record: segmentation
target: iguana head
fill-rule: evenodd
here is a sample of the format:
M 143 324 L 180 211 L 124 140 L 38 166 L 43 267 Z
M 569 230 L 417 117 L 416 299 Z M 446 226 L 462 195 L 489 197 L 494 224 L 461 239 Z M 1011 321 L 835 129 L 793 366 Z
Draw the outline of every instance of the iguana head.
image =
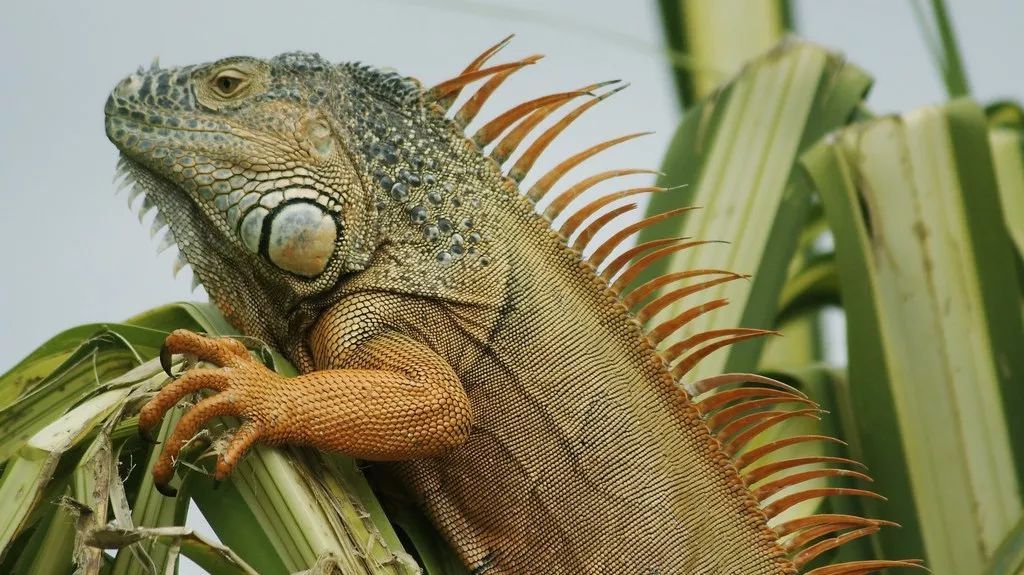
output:
M 202 216 L 203 229 L 213 239 L 236 246 L 237 258 L 267 266 L 266 273 L 278 272 L 301 292 L 304 286 L 333 279 L 339 272 L 364 266 L 366 251 L 353 244 L 371 240 L 366 218 L 368 203 L 346 144 L 336 109 L 340 91 L 345 82 L 336 68 L 314 55 L 288 54 L 269 60 L 236 57 L 205 65 L 174 69 L 153 69 L 131 75 L 119 83 L 109 97 L 105 108 L 107 134 L 136 170 L 165 185 L 147 192 L 156 194 L 173 193 L 187 199 Z
M 374 131 L 375 96 L 357 85 L 369 75 L 394 82 L 383 93 L 393 96 L 420 91 L 413 83 L 394 74 L 371 73 L 360 65 L 332 65 L 315 54 L 289 53 L 267 60 L 237 56 L 208 64 L 173 69 L 149 68 L 128 76 L 115 87 L 105 105 L 107 137 L 120 149 L 126 170 L 158 210 L 195 273 L 221 308 L 281 309 L 283 317 L 311 298 L 329 291 L 344 274 L 365 268 L 378 240 L 375 199 L 367 188 L 374 187 L 359 148 L 366 140 L 359 134 Z M 257 321 L 234 316 L 241 327 L 255 331 Z M 363 98 L 355 103 L 352 94 Z

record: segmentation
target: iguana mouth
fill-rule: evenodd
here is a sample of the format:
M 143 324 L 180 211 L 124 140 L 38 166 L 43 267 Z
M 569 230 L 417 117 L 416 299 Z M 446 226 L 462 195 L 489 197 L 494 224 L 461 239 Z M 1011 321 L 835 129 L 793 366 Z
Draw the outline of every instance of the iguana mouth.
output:
M 188 148 L 186 141 L 178 141 L 174 134 L 181 134 L 185 138 L 207 138 L 214 141 L 223 141 L 229 138 L 240 139 L 227 123 L 203 117 L 191 117 L 180 119 L 155 113 L 146 113 L 140 106 L 124 103 L 118 103 L 111 94 L 105 107 L 105 125 L 107 137 L 121 150 L 123 156 L 152 154 L 157 147 L 174 148 Z

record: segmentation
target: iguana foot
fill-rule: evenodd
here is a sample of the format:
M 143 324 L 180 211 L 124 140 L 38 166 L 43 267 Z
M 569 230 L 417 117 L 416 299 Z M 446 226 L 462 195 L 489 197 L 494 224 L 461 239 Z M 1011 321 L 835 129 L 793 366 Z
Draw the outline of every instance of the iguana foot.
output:
M 220 480 L 230 474 L 234 466 L 248 448 L 256 442 L 280 416 L 281 406 L 279 394 L 284 379 L 251 356 L 244 344 L 232 338 L 212 338 L 186 330 L 177 330 L 168 335 L 161 353 L 161 362 L 169 374 L 171 354 L 189 354 L 218 368 L 192 368 L 165 386 L 139 413 L 139 431 L 143 438 L 153 441 L 149 430 L 158 424 L 166 412 L 187 394 L 203 389 L 210 389 L 220 392 L 198 402 L 183 416 L 166 442 L 164 449 L 153 470 L 156 488 L 165 495 L 173 496 L 177 491 L 168 485 L 173 475 L 173 464 L 182 446 L 216 416 L 234 416 L 244 420 L 217 461 L 215 479 Z
M 219 392 L 198 402 L 183 416 L 164 445 L 164 449 L 153 469 L 156 488 L 167 495 L 175 492 L 168 486 L 173 474 L 173 464 L 183 445 L 216 416 L 235 416 L 243 421 L 217 460 L 215 476 L 218 481 L 226 478 L 247 450 L 255 443 L 306 445 L 367 460 L 398 460 L 435 456 L 464 442 L 470 433 L 471 415 L 467 396 L 452 368 L 426 346 L 402 334 L 382 333 L 367 341 L 350 359 L 351 368 L 321 370 L 285 379 L 256 360 L 239 341 L 228 338 L 211 338 L 185 330 L 175 330 L 166 339 L 161 361 L 169 371 L 171 354 L 189 354 L 217 368 L 191 368 L 164 387 L 139 413 L 139 426 L 144 435 L 159 422 L 165 413 L 187 394 L 206 388 Z

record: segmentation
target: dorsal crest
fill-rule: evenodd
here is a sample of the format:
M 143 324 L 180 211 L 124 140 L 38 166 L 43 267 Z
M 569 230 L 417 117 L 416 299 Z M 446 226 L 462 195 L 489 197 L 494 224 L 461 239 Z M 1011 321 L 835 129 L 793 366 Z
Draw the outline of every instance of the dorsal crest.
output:
M 659 313 L 681 300 L 698 298 L 709 287 L 750 277 L 722 269 L 675 270 L 650 279 L 642 273 L 672 254 L 716 243 L 714 238 L 664 237 L 631 245 L 639 232 L 695 209 L 685 205 L 635 221 L 639 200 L 651 194 L 671 194 L 676 189 L 635 184 L 585 202 L 575 201 L 600 182 L 657 174 L 654 170 L 635 168 L 603 171 L 555 192 L 556 185 L 572 169 L 605 150 L 646 134 L 637 133 L 608 139 L 567 158 L 536 179 L 528 189 L 519 188 L 523 196 L 537 206 L 537 217 L 546 218 L 552 229 L 594 272 L 640 325 L 686 397 L 696 409 L 723 453 L 730 457 L 740 486 L 747 490 L 775 541 L 791 562 L 792 572 L 813 575 L 869 574 L 886 568 L 920 567 L 919 561 L 874 560 L 842 562 L 806 570 L 815 559 L 843 544 L 872 534 L 892 522 L 842 514 L 820 513 L 795 518 L 781 517 L 784 512 L 804 501 L 828 497 L 881 497 L 870 491 L 858 488 L 822 486 L 821 480 L 835 478 L 870 481 L 861 463 L 841 457 L 825 456 L 778 458 L 778 451 L 802 442 L 843 442 L 821 435 L 795 435 L 760 444 L 753 440 L 767 430 L 797 418 L 818 418 L 823 411 L 800 391 L 760 374 L 739 373 L 685 382 L 686 375 L 703 358 L 728 345 L 777 332 L 741 327 L 716 328 L 673 340 L 687 324 L 728 304 L 726 299 L 698 301 L 667 320 Z M 501 113 L 467 136 L 484 154 L 494 160 L 510 183 L 519 186 L 531 171 L 540 155 L 565 129 L 594 106 L 626 87 L 615 81 L 597 83 L 532 99 Z M 436 106 L 463 130 L 474 120 L 497 88 L 516 72 L 540 60 L 539 55 L 501 64 L 488 63 L 509 42 L 510 36 L 483 52 L 456 76 L 422 92 L 426 104 Z M 541 123 L 573 101 L 580 102 L 542 131 Z M 463 90 L 478 81 L 483 84 L 458 107 L 454 106 Z

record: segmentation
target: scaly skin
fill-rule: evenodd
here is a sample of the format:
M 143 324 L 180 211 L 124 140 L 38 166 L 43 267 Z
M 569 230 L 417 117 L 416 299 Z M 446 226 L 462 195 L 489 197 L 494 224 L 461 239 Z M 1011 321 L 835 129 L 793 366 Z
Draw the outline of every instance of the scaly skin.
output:
M 159 486 L 169 483 L 176 450 L 214 415 L 234 414 L 245 422 L 217 463 L 222 478 L 254 442 L 303 444 L 382 462 L 396 471 L 474 573 L 667 573 L 790 574 L 798 570 L 767 526 L 767 519 L 734 465 L 639 324 L 590 264 L 584 261 L 463 133 L 413 80 L 354 65 L 332 65 L 310 54 L 286 54 L 268 61 L 238 57 L 202 66 L 141 72 L 118 84 L 106 106 L 108 136 L 121 150 L 129 171 L 168 223 L 175 240 L 215 302 L 238 327 L 281 348 L 304 374 L 285 380 L 262 366 L 235 342 L 175 331 L 166 341 L 169 353 L 190 353 L 219 367 L 191 370 L 163 390 L 140 414 L 140 427 L 151 428 L 184 394 L 204 387 L 218 391 L 185 414 L 154 471 Z

